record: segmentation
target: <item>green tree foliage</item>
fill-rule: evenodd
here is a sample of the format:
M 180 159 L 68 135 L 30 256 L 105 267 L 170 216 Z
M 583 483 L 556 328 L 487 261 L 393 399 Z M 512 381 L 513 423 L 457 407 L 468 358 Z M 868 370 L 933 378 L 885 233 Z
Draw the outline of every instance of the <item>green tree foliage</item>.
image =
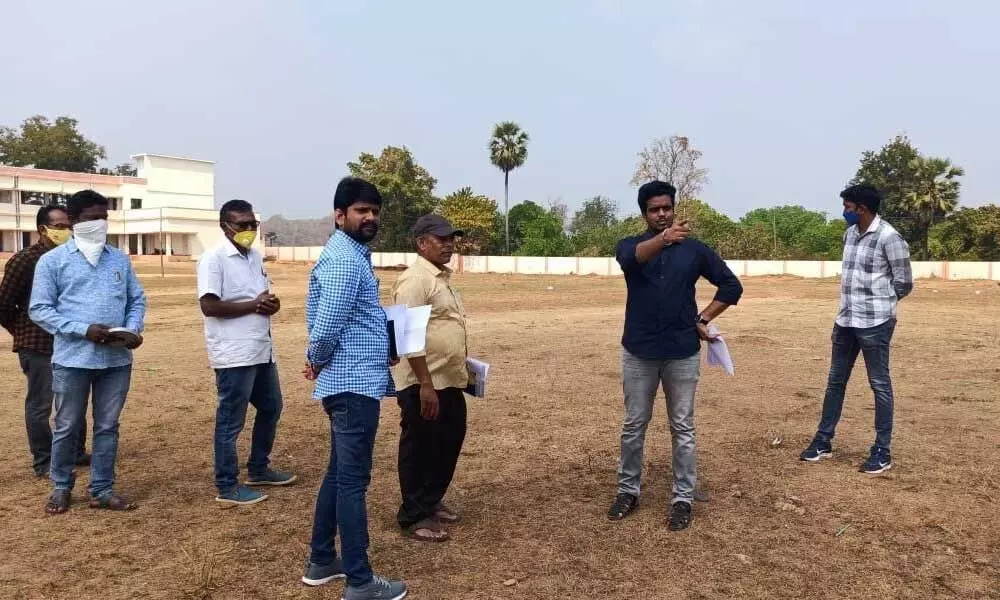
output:
M 973 208 L 964 208 L 957 211 L 945 221 L 936 225 L 931 229 L 929 244 L 931 255 L 936 258 L 947 260 L 1000 261 L 1000 206 L 993 204 Z
M 546 211 L 530 220 L 521 223 L 519 233 L 521 237 L 520 244 L 515 254 L 525 256 L 571 256 L 573 252 L 573 245 L 563 229 L 563 222 L 552 212 Z
M 492 237 L 495 220 L 499 216 L 496 204 L 493 200 L 483 195 L 475 194 L 470 187 L 464 187 L 444 198 L 438 208 L 438 212 L 450 221 L 456 228 L 464 230 L 465 235 L 459 242 L 458 250 L 465 254 L 478 255 L 489 249 Z
M 379 190 L 384 201 L 380 219 L 380 232 L 373 248 L 383 251 L 410 251 L 413 247 L 411 232 L 412 226 L 420 216 L 433 212 L 439 203 L 433 192 L 437 182 L 426 169 L 417 164 L 407 147 L 387 146 L 378 157 L 369 153 L 362 153 L 356 162 L 349 162 L 347 166 L 353 176 L 364 178 L 375 185 Z
M 527 226 L 533 222 L 543 218 L 549 213 L 541 206 L 531 201 L 526 201 L 513 206 L 507 214 L 510 231 L 510 243 L 512 251 L 516 253 L 524 243 Z M 499 231 L 501 240 L 504 240 L 504 229 L 502 226 Z M 562 231 L 562 226 L 560 222 L 559 230 Z
M 906 208 L 915 218 L 915 235 L 919 242 L 918 251 L 914 253 L 919 258 L 925 260 L 930 259 L 929 242 L 929 232 L 935 222 L 942 220 L 957 208 L 960 188 L 960 183 L 957 178 L 964 175 L 964 169 L 954 166 L 946 159 L 920 157 L 913 160 L 911 165 L 916 175 L 916 181 L 907 192 L 904 200 Z
M 574 213 L 569 229 L 574 236 L 594 229 L 609 228 L 617 224 L 617 206 L 611 199 L 601 196 L 596 196 L 585 201 L 580 209 Z
M 95 173 L 100 160 L 106 159 L 106 151 L 103 147 L 85 138 L 77 129 L 78 123 L 76 119 L 64 116 L 57 117 L 55 122 L 50 122 L 45 116 L 37 115 L 24 120 L 19 129 L 0 127 L 0 164 L 65 171 Z
M 749 212 L 739 221 L 742 226 L 753 226 L 760 225 L 771 233 L 774 258 L 807 259 L 837 259 L 841 250 L 845 222 L 837 220 L 828 223 L 826 215 L 817 211 L 811 211 L 799 206 L 779 206 L 779 207 L 756 209 Z
M 925 259 L 929 257 L 929 233 L 932 226 L 946 218 L 957 207 L 960 184 L 958 180 L 964 173 L 961 167 L 953 166 L 948 160 L 921 155 L 906 136 L 897 136 L 878 151 L 866 151 L 862 156 L 858 171 L 850 183 L 867 183 L 873 185 L 881 191 L 884 197 L 880 213 L 900 232 L 910 245 L 916 259 Z

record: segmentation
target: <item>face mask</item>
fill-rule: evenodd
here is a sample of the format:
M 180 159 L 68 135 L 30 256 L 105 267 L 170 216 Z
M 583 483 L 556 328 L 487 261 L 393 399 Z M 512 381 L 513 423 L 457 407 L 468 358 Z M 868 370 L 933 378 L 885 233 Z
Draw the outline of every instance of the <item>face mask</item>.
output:
M 72 231 L 68 229 L 57 229 L 45 227 L 45 236 L 52 242 L 58 246 L 67 242 L 70 238 L 72 234 Z
M 73 234 L 77 247 L 91 265 L 96 266 L 102 252 L 106 243 L 108 224 L 108 220 L 95 220 L 78 223 L 73 226 Z
M 243 248 L 250 249 L 256 239 L 256 231 L 240 231 L 233 234 L 233 241 Z
M 860 221 L 860 217 L 857 212 L 849 211 L 845 209 L 843 213 L 843 216 L 848 225 L 851 226 L 858 225 Z

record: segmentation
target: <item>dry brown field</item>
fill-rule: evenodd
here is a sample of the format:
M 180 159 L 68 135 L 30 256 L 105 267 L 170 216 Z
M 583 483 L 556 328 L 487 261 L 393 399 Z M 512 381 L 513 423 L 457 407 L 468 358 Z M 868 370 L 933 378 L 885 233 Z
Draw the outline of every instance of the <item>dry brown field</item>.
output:
M 914 294 L 903 302 L 892 352 L 896 402 L 893 470 L 872 478 L 857 471 L 873 438 L 873 401 L 860 361 L 850 386 L 833 459 L 814 466 L 796 460 L 816 427 L 829 361 L 829 335 L 839 296 L 836 280 L 746 279 L 744 300 L 719 321 L 737 363 L 735 378 L 703 365 L 697 403 L 699 467 L 710 501 L 696 504 L 692 528 L 673 534 L 666 527 L 671 471 L 664 403 L 659 401 L 648 436 L 642 508 L 622 523 L 605 519 L 615 486 L 621 416 L 620 344 L 625 286 L 620 278 L 477 275 L 456 275 L 469 314 L 471 353 L 494 364 L 488 400 L 469 400 L 469 433 L 449 500 L 466 518 L 445 545 L 403 539 L 393 522 L 399 495 L 395 468 L 399 410 L 392 401 L 384 402 L 369 503 L 372 563 L 378 573 L 406 578 L 413 598 L 433 600 L 512 599 L 833 598 L 1000 598 L 1000 286 L 995 282 L 918 281 Z M 83 501 L 88 474 L 80 472 L 71 512 L 50 518 L 42 512 L 50 482 L 32 477 L 23 424 L 23 380 L 13 353 L 0 355 L 0 557 L 1 599 L 339 599 L 342 583 L 311 589 L 298 582 L 307 553 L 315 496 L 329 454 L 329 423 L 300 374 L 305 339 L 304 296 L 308 265 L 271 265 L 270 270 L 284 305 L 274 324 L 285 405 L 272 462 L 301 476 L 299 482 L 256 506 L 223 510 L 213 501 L 212 454 L 215 379 L 207 365 L 192 265 L 171 263 L 165 278 L 153 264 L 140 267 L 149 300 L 146 343 L 136 354 L 133 384 L 122 419 L 117 488 L 139 501 L 140 509 L 127 515 L 90 510 Z M 397 274 L 380 271 L 384 294 Z M 698 294 L 705 303 L 713 290 L 705 285 Z M 246 460 L 248 429 L 239 444 Z

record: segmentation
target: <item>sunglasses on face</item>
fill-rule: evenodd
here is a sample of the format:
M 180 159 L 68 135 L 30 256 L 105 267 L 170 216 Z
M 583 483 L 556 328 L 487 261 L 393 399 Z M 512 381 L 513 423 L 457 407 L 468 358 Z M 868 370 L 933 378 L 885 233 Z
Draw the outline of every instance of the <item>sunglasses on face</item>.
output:
M 260 222 L 255 220 L 251 221 L 226 221 L 234 230 L 239 231 L 257 230 L 259 228 Z

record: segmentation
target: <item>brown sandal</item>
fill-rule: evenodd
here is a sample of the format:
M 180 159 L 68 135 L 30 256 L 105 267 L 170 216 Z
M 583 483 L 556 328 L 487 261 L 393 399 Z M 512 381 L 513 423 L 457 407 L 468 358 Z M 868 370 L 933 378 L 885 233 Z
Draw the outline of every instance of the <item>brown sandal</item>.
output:
M 52 492 L 45 505 L 45 512 L 50 515 L 55 515 L 67 512 L 70 506 L 71 500 L 71 490 L 57 489 Z
M 444 542 L 450 539 L 448 532 L 440 527 L 438 523 L 430 519 L 424 519 L 408 527 L 404 530 L 404 534 L 408 537 L 417 541 L 434 542 Z M 422 530 L 435 532 L 432 536 L 425 533 L 417 533 Z
M 127 501 L 126 499 L 116 493 L 112 493 L 98 498 L 92 498 L 89 504 L 90 508 L 97 509 L 105 509 L 115 511 L 130 511 L 135 509 L 139 506 L 136 503 Z

